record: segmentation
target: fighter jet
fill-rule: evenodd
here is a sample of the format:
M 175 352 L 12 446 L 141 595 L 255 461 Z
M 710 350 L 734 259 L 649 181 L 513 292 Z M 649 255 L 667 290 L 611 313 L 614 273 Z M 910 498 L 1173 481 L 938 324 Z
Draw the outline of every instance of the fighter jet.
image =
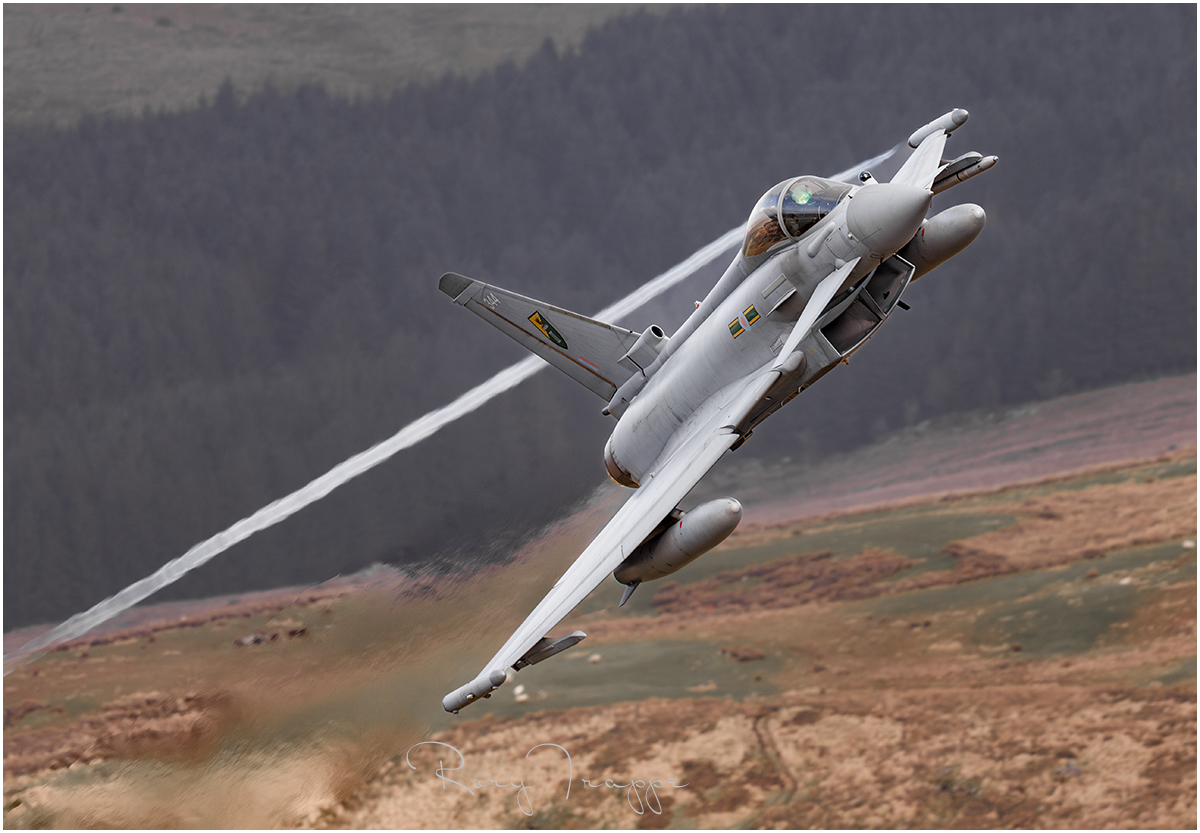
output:
M 957 205 L 926 220 L 933 196 L 995 165 L 997 157 L 972 152 L 948 161 L 942 158 L 948 135 L 967 121 L 967 111 L 958 108 L 920 128 L 907 141 L 915 149 L 889 182 L 878 182 L 865 170 L 854 183 L 806 175 L 780 182 L 758 200 L 747 221 L 743 243 L 726 272 L 673 336 L 656 325 L 637 333 L 453 273 L 441 276 L 440 290 L 602 398 L 604 413 L 618 420 L 602 456 L 614 482 L 636 490 L 475 678 L 445 696 L 442 706 L 453 713 L 496 690 L 517 671 L 550 658 L 586 637 L 581 630 L 553 639 L 548 632 L 610 574 L 625 587 L 622 606 L 638 585 L 677 571 L 724 540 L 739 523 L 743 508 L 733 497 L 712 500 L 684 513 L 677 505 L 725 453 L 745 443 L 756 426 L 859 349 L 902 302 L 907 286 L 966 247 L 982 230 L 986 213 L 976 204 Z

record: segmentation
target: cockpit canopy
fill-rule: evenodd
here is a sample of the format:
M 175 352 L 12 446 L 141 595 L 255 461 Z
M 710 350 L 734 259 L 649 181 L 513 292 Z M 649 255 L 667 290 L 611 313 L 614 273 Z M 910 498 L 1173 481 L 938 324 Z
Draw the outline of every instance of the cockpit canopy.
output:
M 742 252 L 745 257 L 753 257 L 763 253 L 785 240 L 798 238 L 829 213 L 850 190 L 852 185 L 812 176 L 805 176 L 783 182 L 771 189 L 759 200 L 748 221 Z

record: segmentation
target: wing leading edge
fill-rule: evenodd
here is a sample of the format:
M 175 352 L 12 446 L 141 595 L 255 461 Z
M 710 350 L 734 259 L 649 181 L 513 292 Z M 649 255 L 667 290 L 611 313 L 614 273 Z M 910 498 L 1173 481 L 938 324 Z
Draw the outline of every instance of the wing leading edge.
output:
M 655 530 L 659 523 L 741 437 L 737 427 L 781 378 L 793 369 L 787 358 L 810 332 L 825 301 L 857 263 L 857 259 L 828 276 L 815 291 L 811 314 L 801 315 L 777 359 L 718 392 L 699 410 L 711 413 L 681 444 L 670 446 L 637 491 L 624 504 L 474 680 L 443 697 L 444 709 L 452 713 L 499 688 L 508 678 L 508 669 L 513 667 Z M 461 303 L 464 293 L 473 291 L 478 298 L 485 290 L 464 277 L 455 301 Z

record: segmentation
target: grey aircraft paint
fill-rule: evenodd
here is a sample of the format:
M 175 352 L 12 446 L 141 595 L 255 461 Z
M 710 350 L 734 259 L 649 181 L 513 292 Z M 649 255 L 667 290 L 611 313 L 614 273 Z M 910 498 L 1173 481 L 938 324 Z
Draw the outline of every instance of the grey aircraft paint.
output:
M 452 713 L 497 689 L 514 673 L 579 642 L 584 633 L 553 641 L 546 634 L 611 572 L 628 585 L 622 605 L 637 584 L 677 570 L 731 533 L 741 515 L 738 503 L 722 504 L 722 520 L 688 518 L 676 505 L 726 452 L 744 442 L 757 425 L 863 345 L 898 305 L 909 283 L 963 249 L 980 233 L 986 218 L 981 207 L 961 204 L 925 220 L 933 196 L 995 165 L 996 157 L 970 153 L 945 162 L 941 157 L 949 134 L 968 120 L 966 110 L 953 110 L 912 133 L 908 142 L 915 150 L 889 183 L 880 183 L 864 171 L 855 184 L 808 176 L 782 181 L 759 199 L 747 222 L 744 243 L 722 277 L 674 336 L 654 326 L 639 334 L 449 272 L 438 284 L 445 293 L 607 401 L 602 412 L 618 420 L 604 451 L 605 466 L 615 482 L 637 489 L 475 679 L 444 697 L 443 707 Z M 694 511 L 717 515 L 717 500 Z

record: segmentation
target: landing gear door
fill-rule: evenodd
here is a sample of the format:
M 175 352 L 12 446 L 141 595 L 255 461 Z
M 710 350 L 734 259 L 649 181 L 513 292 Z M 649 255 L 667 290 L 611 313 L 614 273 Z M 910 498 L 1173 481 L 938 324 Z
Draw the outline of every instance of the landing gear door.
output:
M 822 334 L 841 357 L 848 356 L 869 338 L 896 305 L 915 271 L 915 266 L 902 258 L 894 256 L 880 264 L 876 269 L 859 295 L 842 314 L 820 330 Z
M 882 263 L 875 271 L 865 289 L 865 293 L 869 295 L 884 317 L 894 308 L 915 272 L 915 266 L 899 256 L 893 256 Z

